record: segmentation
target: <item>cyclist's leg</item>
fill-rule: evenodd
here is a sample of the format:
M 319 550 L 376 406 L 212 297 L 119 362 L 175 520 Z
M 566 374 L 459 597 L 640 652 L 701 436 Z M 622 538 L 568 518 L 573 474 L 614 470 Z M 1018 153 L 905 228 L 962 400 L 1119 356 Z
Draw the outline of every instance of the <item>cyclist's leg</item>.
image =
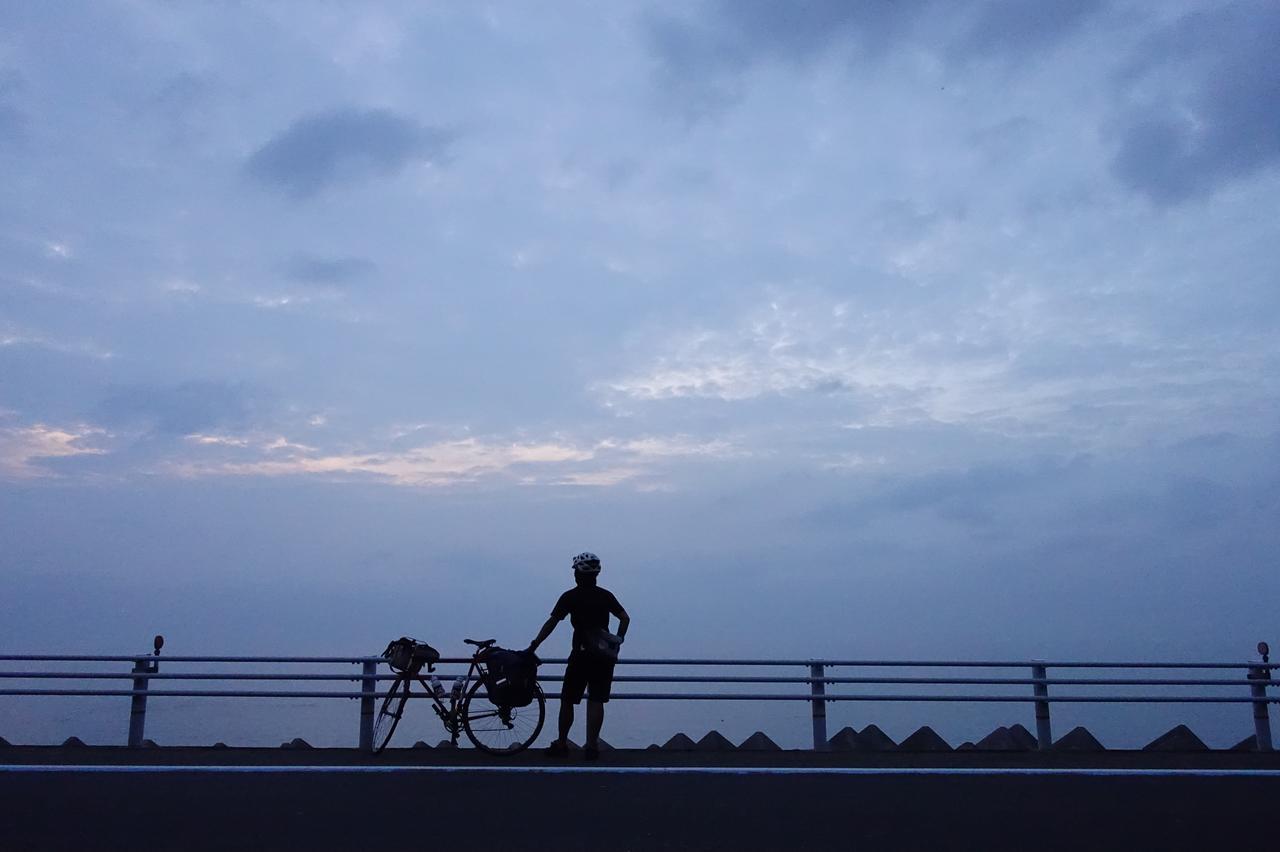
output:
M 560 708 L 558 721 L 559 731 L 558 743 L 566 743 L 574 720 L 574 705 L 580 703 L 586 690 L 588 673 L 584 662 L 571 655 L 565 671 L 560 698 Z
M 588 683 L 586 720 L 587 728 L 585 745 L 593 749 L 598 747 L 598 740 L 604 717 L 604 705 L 609 701 L 613 677 L 614 665 L 609 663 L 593 663 L 588 679 Z
M 573 724 L 575 712 L 573 703 L 567 700 L 562 696 L 560 700 L 560 707 L 558 717 L 558 742 L 562 743 L 566 743 Z
M 585 746 L 591 748 L 598 747 L 599 736 L 604 717 L 604 703 L 589 698 L 587 702 L 586 719 L 586 735 Z

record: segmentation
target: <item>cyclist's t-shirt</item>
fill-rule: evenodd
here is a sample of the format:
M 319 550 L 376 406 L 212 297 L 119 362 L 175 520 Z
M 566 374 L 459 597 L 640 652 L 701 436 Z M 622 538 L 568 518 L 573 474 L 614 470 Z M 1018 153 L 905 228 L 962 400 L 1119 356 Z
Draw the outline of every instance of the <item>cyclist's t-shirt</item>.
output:
M 551 613 L 551 617 L 559 621 L 569 615 L 574 629 L 573 642 L 573 651 L 585 647 L 584 633 L 596 629 L 608 629 L 610 613 L 620 617 L 623 610 L 615 596 L 607 590 L 596 586 L 576 586 L 561 595 Z

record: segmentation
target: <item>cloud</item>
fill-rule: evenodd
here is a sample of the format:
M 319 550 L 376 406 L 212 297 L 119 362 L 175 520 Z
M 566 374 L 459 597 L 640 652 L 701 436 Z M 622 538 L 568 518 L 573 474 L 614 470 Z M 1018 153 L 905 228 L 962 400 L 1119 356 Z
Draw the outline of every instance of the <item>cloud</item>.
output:
M 280 134 L 253 153 L 246 162 L 246 172 L 254 179 L 295 199 L 306 199 L 337 183 L 395 174 L 412 162 L 436 160 L 444 154 L 454 134 L 443 129 L 423 126 L 414 120 L 385 109 L 342 108 L 299 118 Z
M 1157 34 L 1129 65 L 1123 78 L 1128 95 L 1119 124 L 1118 140 L 1112 162 L 1113 172 L 1122 183 L 1160 205 L 1173 205 L 1208 196 L 1223 186 L 1250 177 L 1280 162 L 1280 54 L 1274 48 L 1280 41 L 1280 7 L 1273 3 L 1241 3 L 1188 14 Z
M 961 55 L 1024 52 L 1057 42 L 1107 7 L 1105 0 L 1073 0 L 1067 3 L 1045 4 L 1015 0 L 995 0 L 957 5 L 928 0 L 892 0 L 888 2 L 851 3 L 844 0 L 800 0 L 782 4 L 767 0 L 717 0 L 694 8 L 700 11 L 685 18 L 651 17 L 645 21 L 650 44 L 659 57 L 677 67 L 695 71 L 746 65 L 765 59 L 798 63 L 812 61 L 830 50 L 876 57 L 893 49 L 909 37 L 924 34 L 937 24 L 939 44 Z
M 440 486 L 472 481 L 523 465 L 543 465 L 589 460 L 592 451 L 554 442 L 530 443 L 492 443 L 470 438 L 461 440 L 439 442 L 402 451 L 331 454 L 305 451 L 288 453 L 286 457 L 209 463 L 176 463 L 173 469 L 181 475 L 294 476 L 300 475 L 345 476 L 371 475 L 399 485 L 414 486 Z M 206 436 L 202 436 L 204 444 L 214 443 Z M 234 441 L 223 439 L 223 445 L 234 445 Z
M 241 428 L 254 422 L 263 412 L 266 402 L 262 393 L 243 384 L 217 381 L 191 381 L 171 386 L 137 385 L 119 388 L 108 395 L 98 407 L 99 413 L 109 424 L 128 427 L 140 427 L 158 435 L 176 436 L 206 432 L 222 428 Z
M 842 0 L 802 0 L 790 3 L 774 3 L 767 0 L 719 0 L 694 7 L 693 13 L 678 17 L 653 13 L 642 20 L 645 40 L 658 63 L 659 84 L 669 104 L 679 107 L 689 119 L 721 110 L 741 94 L 740 72 L 758 62 L 771 60 L 804 65 L 839 47 L 854 52 L 877 53 L 932 0 L 885 3 L 853 3 Z
M 713 398 L 736 403 L 764 396 L 800 393 L 828 394 L 861 391 L 901 395 L 900 401 L 912 406 L 919 402 L 918 392 L 953 384 L 963 375 L 975 382 L 1004 369 L 1004 353 L 992 352 L 991 357 L 965 358 L 957 351 L 938 353 L 941 357 L 926 359 L 916 342 L 882 335 L 852 322 L 839 305 L 812 303 L 797 295 L 769 294 L 764 303 L 744 312 L 725 329 L 696 329 L 672 335 L 652 364 L 633 374 L 599 384 L 597 389 L 641 400 Z
M 567 473 L 555 480 L 552 484 L 587 487 L 612 487 L 635 479 L 645 473 L 643 469 L 635 467 L 614 467 L 588 471 L 574 472 Z M 525 484 L 533 484 L 536 480 L 527 480 Z
M 989 504 L 998 500 L 1028 499 L 1027 493 L 1045 482 L 1065 478 L 1070 467 L 1059 460 L 1035 460 L 1030 463 L 1022 464 L 1006 462 L 981 464 L 959 470 L 942 470 L 908 478 L 895 478 L 885 481 L 875 494 L 873 504 L 863 509 L 893 513 L 933 509 L 954 518 L 962 518 L 971 522 L 983 522 L 989 519 L 989 514 L 966 514 L 976 502 Z
M 955 56 L 967 58 L 984 57 L 993 55 L 1022 57 L 1053 45 L 1079 29 L 1086 21 L 1102 12 L 1108 5 L 1102 0 L 1075 0 L 1045 3 L 1023 0 L 993 0 L 980 5 L 969 30 L 953 44 L 952 52 Z
M 190 111 L 198 107 L 208 100 L 215 86 L 208 78 L 188 72 L 182 72 L 173 76 L 157 89 L 148 101 L 149 105 L 164 115 L 176 119 L 181 119 Z
M 884 3 L 850 3 L 843 0 L 810 0 L 781 4 L 764 0 L 718 0 L 709 7 L 711 23 L 735 48 L 721 54 L 743 64 L 760 57 L 801 62 L 812 59 L 827 49 L 842 46 L 873 52 L 884 49 L 887 40 L 907 29 L 917 16 L 932 4 L 932 0 L 908 0 Z
M 64 354 L 80 355 L 99 360 L 111 360 L 115 354 L 110 350 L 104 349 L 88 341 L 77 341 L 73 342 L 58 340 L 43 334 L 24 332 L 7 323 L 0 323 L 0 348 L 11 347 L 36 347 Z
M 660 87 L 690 118 L 717 111 L 738 98 L 742 89 L 741 72 L 757 64 L 771 62 L 802 66 L 833 56 L 843 59 L 879 59 L 909 45 L 955 60 L 1023 58 L 1057 43 L 1107 7 L 1104 0 L 1052 3 L 997 0 L 961 5 L 925 0 L 892 0 L 888 2 L 847 2 L 843 0 L 799 0 L 787 4 L 765 0 L 718 0 L 695 7 L 692 15 L 649 15 L 643 22 L 645 40 L 658 63 Z
M 617 449 L 623 453 L 630 454 L 643 458 L 686 457 L 706 456 L 723 458 L 740 454 L 732 443 L 723 439 L 701 440 L 685 436 L 649 436 L 620 442 L 612 440 L 601 441 L 599 449 Z
M 298 255 L 291 259 L 286 266 L 286 274 L 293 280 L 308 283 L 331 285 L 347 284 L 368 277 L 376 271 L 377 265 L 367 258 L 353 257 L 324 258 L 310 255 Z
M 52 475 L 50 471 L 38 464 L 44 460 L 82 455 L 98 455 L 104 453 L 103 449 L 92 446 L 91 441 L 106 434 L 103 429 L 82 425 L 56 427 L 40 424 L 23 427 L 0 428 L 0 476 L 18 479 L 38 478 Z
M 607 403 L 659 416 L 661 412 L 705 413 L 710 402 L 721 406 L 718 417 L 794 423 L 805 432 L 840 421 L 848 428 L 885 427 L 901 429 L 925 422 L 955 424 L 1005 435 L 1070 441 L 1079 446 L 1111 446 L 1132 434 L 1153 431 L 1177 436 L 1237 421 L 1243 405 L 1274 407 L 1272 384 L 1241 375 L 1235 350 L 1209 341 L 1190 352 L 1177 342 L 1125 332 L 1125 318 L 1064 330 L 1055 300 L 996 306 L 984 297 L 967 304 L 921 302 L 887 311 L 859 311 L 856 304 L 794 290 L 764 293 L 762 302 L 715 328 L 697 327 L 671 333 L 632 368 L 593 386 Z
M 207 149 L 217 138 L 219 123 L 226 120 L 226 114 L 218 111 L 230 102 L 222 83 L 212 74 L 183 71 L 160 79 L 156 88 L 137 104 L 136 111 L 139 118 L 156 123 L 158 129 L 169 145 L 181 149 L 187 157 Z
M 954 536 L 968 547 L 981 540 L 981 557 L 1038 564 L 1030 554 L 1060 551 L 1069 563 L 1085 555 L 1148 542 L 1152 552 L 1145 558 L 1156 564 L 1174 554 L 1190 562 L 1223 557 L 1212 547 L 1204 552 L 1213 556 L 1191 557 L 1197 536 L 1220 534 L 1248 536 L 1266 527 L 1280 499 L 1280 472 L 1276 464 L 1276 435 L 1250 439 L 1227 435 L 1206 445 L 1203 436 L 1194 441 L 1161 444 L 1097 454 L 1029 456 L 1019 460 L 1006 455 L 975 465 L 957 458 L 919 470 L 890 469 L 868 472 L 847 480 L 845 489 L 817 491 L 816 504 L 797 513 L 800 523 L 837 534 L 917 530 L 937 543 Z M 1083 566 L 1072 566 L 1073 571 L 1089 571 Z
M 562 439 L 522 441 L 472 437 L 438 441 L 405 448 L 333 452 L 292 442 L 278 435 L 188 434 L 187 443 L 199 451 L 215 454 L 213 458 L 171 458 L 160 467 L 182 477 L 227 476 L 253 476 L 262 477 L 307 476 L 335 479 L 372 477 L 393 485 L 415 487 L 443 487 L 477 482 L 502 475 L 521 485 L 609 486 L 645 477 L 652 479 L 656 470 L 672 459 L 729 458 L 742 454 L 727 440 L 700 441 L 684 435 L 609 438 L 593 442 Z

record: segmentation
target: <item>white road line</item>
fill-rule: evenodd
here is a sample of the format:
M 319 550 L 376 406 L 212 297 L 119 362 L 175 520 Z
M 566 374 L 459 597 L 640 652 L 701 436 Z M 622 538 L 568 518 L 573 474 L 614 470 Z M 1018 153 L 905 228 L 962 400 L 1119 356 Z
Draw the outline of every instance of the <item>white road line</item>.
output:
M 534 774 L 689 775 L 837 775 L 860 776 L 1071 776 L 1104 777 L 1280 777 L 1280 769 L 1211 769 L 1031 768 L 783 767 L 668 767 L 564 766 L 301 766 L 63 765 L 16 765 L 0 765 L 0 774 L 55 773 L 138 774 L 184 773 L 189 774 L 380 774 L 397 773 L 420 774 Z

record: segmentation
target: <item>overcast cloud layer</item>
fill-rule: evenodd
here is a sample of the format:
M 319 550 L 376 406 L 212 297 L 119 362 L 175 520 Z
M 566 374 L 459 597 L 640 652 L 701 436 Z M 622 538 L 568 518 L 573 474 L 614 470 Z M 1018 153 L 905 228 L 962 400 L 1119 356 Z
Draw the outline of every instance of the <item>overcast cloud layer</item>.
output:
M 687 4 L 333 4 L 7 3 L 0 7 L 0 564 L 0 646 L 22 650 L 131 651 L 158 630 L 185 652 L 366 653 L 408 632 L 453 650 L 470 632 L 526 643 L 568 580 L 568 556 L 592 548 L 634 617 L 633 655 L 1242 657 L 1275 631 L 1280 501 L 1280 210 L 1280 6 L 1270 2 L 721 2 Z

